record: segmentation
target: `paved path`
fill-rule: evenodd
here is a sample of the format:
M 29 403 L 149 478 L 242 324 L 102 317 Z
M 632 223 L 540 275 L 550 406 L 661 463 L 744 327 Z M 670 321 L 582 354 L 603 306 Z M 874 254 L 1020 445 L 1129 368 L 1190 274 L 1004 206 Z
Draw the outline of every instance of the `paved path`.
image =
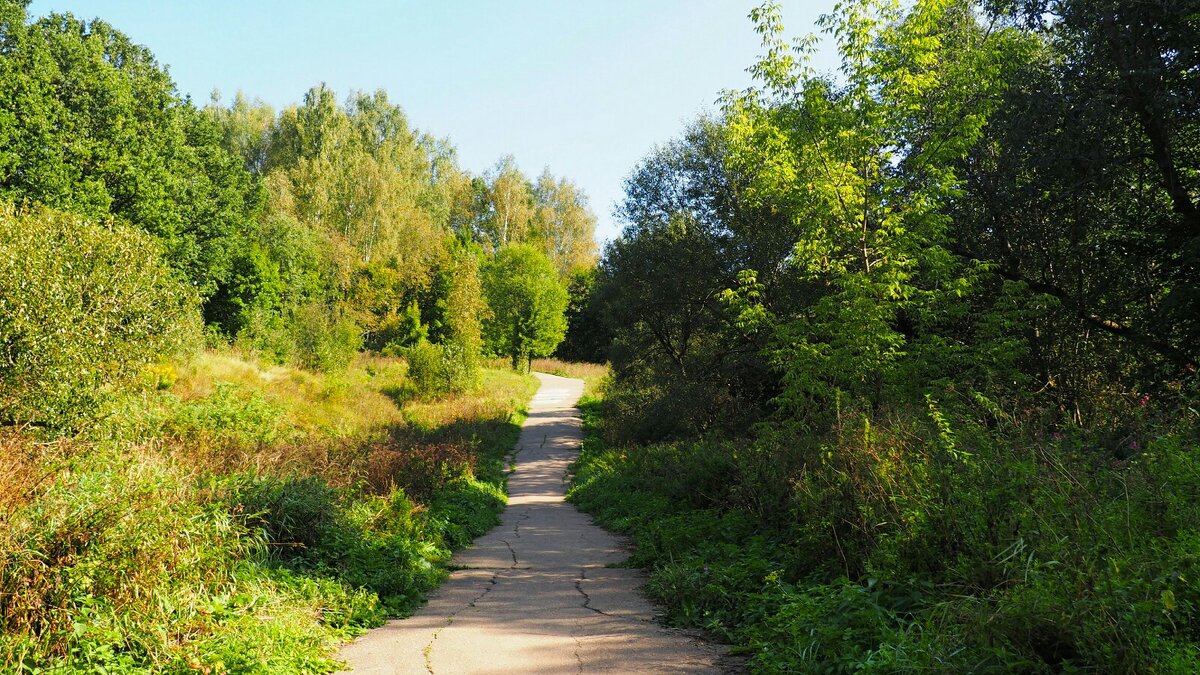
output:
M 635 590 L 644 580 L 639 570 L 605 568 L 627 557 L 621 540 L 594 525 L 564 499 L 567 465 L 577 454 L 582 435 L 575 405 L 582 393 L 582 381 L 540 374 L 541 386 L 532 403 L 515 455 L 516 469 L 509 479 L 509 501 L 501 525 L 455 556 L 461 567 L 432 595 L 427 605 L 408 619 L 392 621 L 345 647 L 341 655 L 357 674 L 445 674 L 460 673 L 549 674 L 609 672 L 614 673 L 722 673 L 731 669 L 721 665 L 723 650 L 682 632 L 663 627 L 653 621 L 653 607 Z

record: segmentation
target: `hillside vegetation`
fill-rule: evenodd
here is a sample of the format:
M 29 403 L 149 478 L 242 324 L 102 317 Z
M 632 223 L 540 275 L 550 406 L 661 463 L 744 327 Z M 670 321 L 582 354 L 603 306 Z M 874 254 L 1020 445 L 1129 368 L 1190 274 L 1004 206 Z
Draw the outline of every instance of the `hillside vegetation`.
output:
M 572 310 L 611 340 L 613 378 L 587 415 L 590 431 L 571 495 L 578 505 L 636 539 L 633 563 L 652 568 L 649 588 L 676 624 L 706 628 L 748 654 L 754 672 L 1196 672 L 1200 667 L 1200 375 L 1200 136 L 1195 102 L 1200 99 L 1199 27 L 1196 3 L 875 1 L 838 2 L 820 22 L 821 35 L 788 40 L 775 2 L 751 12 L 765 55 L 750 68 L 757 85 L 724 95 L 721 114 L 696 121 L 677 139 L 654 150 L 630 175 L 621 211 L 625 231 L 605 249 L 588 296 Z M 837 73 L 814 72 L 807 59 L 822 39 L 842 57 Z

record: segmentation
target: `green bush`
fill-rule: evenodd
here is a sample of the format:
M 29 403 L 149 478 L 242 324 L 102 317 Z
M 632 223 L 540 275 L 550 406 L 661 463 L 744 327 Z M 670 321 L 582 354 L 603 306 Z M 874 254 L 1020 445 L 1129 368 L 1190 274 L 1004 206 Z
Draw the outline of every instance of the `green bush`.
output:
M 316 371 L 329 372 L 343 370 L 350 364 L 362 346 L 362 336 L 359 328 L 346 309 L 314 302 L 298 309 L 293 317 L 299 361 L 305 367 Z
M 280 479 L 269 478 L 249 479 L 237 493 L 235 510 L 243 513 L 249 526 L 261 529 L 269 546 L 281 557 L 286 558 L 305 555 L 304 549 L 312 549 L 320 546 L 334 524 L 337 507 L 336 492 L 321 478 L 314 476 L 297 476 Z
M 1084 430 L 1041 435 L 1021 427 L 990 428 L 964 405 L 932 405 L 903 414 L 843 415 L 843 424 L 820 436 L 768 428 L 742 443 L 707 440 L 607 448 L 598 428 L 616 421 L 597 417 L 604 404 L 584 401 L 586 438 L 569 497 L 603 524 L 631 534 L 637 548 L 630 562 L 650 568 L 649 593 L 663 604 L 672 623 L 707 629 L 749 655 L 753 672 L 1145 672 L 1194 672 L 1200 663 L 1200 534 L 1200 457 L 1193 421 L 1146 427 L 1136 434 L 1146 445 L 1134 459 L 1120 459 L 1094 449 L 1103 440 Z
M 408 374 L 418 395 L 423 398 L 431 398 L 452 393 L 460 393 L 476 388 L 479 375 L 478 353 L 471 353 L 458 343 L 435 344 L 422 340 L 410 347 L 404 348 L 387 347 L 383 353 L 390 356 L 403 356 L 408 364 Z
M 451 548 L 463 546 L 498 523 L 506 499 L 499 488 L 465 475 L 453 479 L 435 493 L 428 510 L 419 509 L 401 488 L 384 495 L 370 495 L 351 488 L 336 489 L 316 476 L 240 476 L 226 482 L 227 501 L 251 529 L 262 532 L 274 560 L 290 572 L 311 578 L 335 580 L 355 588 L 365 589 L 376 595 L 389 614 L 408 613 L 421 602 L 425 594 L 444 579 Z
M 240 351 L 253 355 L 267 363 L 283 365 L 293 362 L 298 355 L 297 332 L 287 316 L 261 307 L 253 307 L 244 312 L 244 323 L 237 333 L 234 344 Z
M 108 392 L 134 378 L 143 367 L 173 352 L 199 342 L 199 315 L 196 294 L 170 271 L 161 258 L 159 244 L 149 236 L 119 224 L 97 224 L 72 215 L 40 207 L 24 212 L 0 205 L 0 364 L 0 417 L 7 423 L 33 423 L 64 430 L 88 422 Z

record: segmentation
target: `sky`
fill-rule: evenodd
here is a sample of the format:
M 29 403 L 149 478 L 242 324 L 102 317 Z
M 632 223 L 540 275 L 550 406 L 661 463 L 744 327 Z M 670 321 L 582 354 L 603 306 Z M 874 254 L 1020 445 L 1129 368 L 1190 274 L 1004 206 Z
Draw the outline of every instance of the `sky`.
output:
M 597 239 L 603 242 L 619 234 L 611 211 L 622 196 L 624 179 L 655 146 L 680 135 L 687 124 L 701 114 L 717 111 L 720 92 L 751 85 L 747 71 L 761 50 L 748 14 L 758 0 L 225 0 L 34 0 L 28 9 L 32 17 L 68 11 L 83 19 L 102 18 L 151 51 L 166 66 L 181 93 L 204 105 L 216 89 L 227 103 L 238 90 L 280 108 L 299 102 L 309 88 L 324 81 L 344 99 L 351 91 L 385 89 L 421 131 L 451 139 L 463 168 L 480 174 L 508 153 L 531 179 L 548 167 L 553 174 L 570 178 L 586 193 L 598 218 Z M 812 33 L 815 19 L 832 1 L 784 0 L 782 13 L 789 36 Z M 814 63 L 821 70 L 833 69 L 821 56 Z

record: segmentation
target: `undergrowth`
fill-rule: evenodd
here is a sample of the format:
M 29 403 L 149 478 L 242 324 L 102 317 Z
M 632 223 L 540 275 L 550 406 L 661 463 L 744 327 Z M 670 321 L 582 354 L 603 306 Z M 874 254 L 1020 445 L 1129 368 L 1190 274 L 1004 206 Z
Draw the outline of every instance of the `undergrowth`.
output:
M 107 417 L 75 438 L 56 440 L 10 429 L 0 440 L 0 673 L 83 672 L 325 673 L 337 670 L 336 646 L 388 617 L 409 613 L 446 574 L 451 551 L 494 526 L 505 503 L 503 461 L 518 435 L 522 408 L 537 386 L 531 377 L 487 370 L 482 391 L 437 399 L 410 400 L 403 361 L 364 357 L 343 374 L 321 375 L 247 362 L 227 353 L 205 353 L 188 362 L 149 368 L 142 389 L 113 399 Z
M 1200 668 L 1200 463 L 1195 413 L 1141 431 L 1138 455 L 1119 460 L 1096 449 L 1102 439 L 1081 430 L 1040 434 L 1027 427 L 973 424 L 962 412 L 936 409 L 859 417 L 822 436 L 765 429 L 752 437 L 638 445 L 608 445 L 604 402 L 593 398 L 583 403 L 586 438 L 569 498 L 605 526 L 632 535 L 636 548 L 629 563 L 650 569 L 649 593 L 664 606 L 672 624 L 706 629 L 748 656 L 753 672 L 1138 672 L 1191 673 Z

